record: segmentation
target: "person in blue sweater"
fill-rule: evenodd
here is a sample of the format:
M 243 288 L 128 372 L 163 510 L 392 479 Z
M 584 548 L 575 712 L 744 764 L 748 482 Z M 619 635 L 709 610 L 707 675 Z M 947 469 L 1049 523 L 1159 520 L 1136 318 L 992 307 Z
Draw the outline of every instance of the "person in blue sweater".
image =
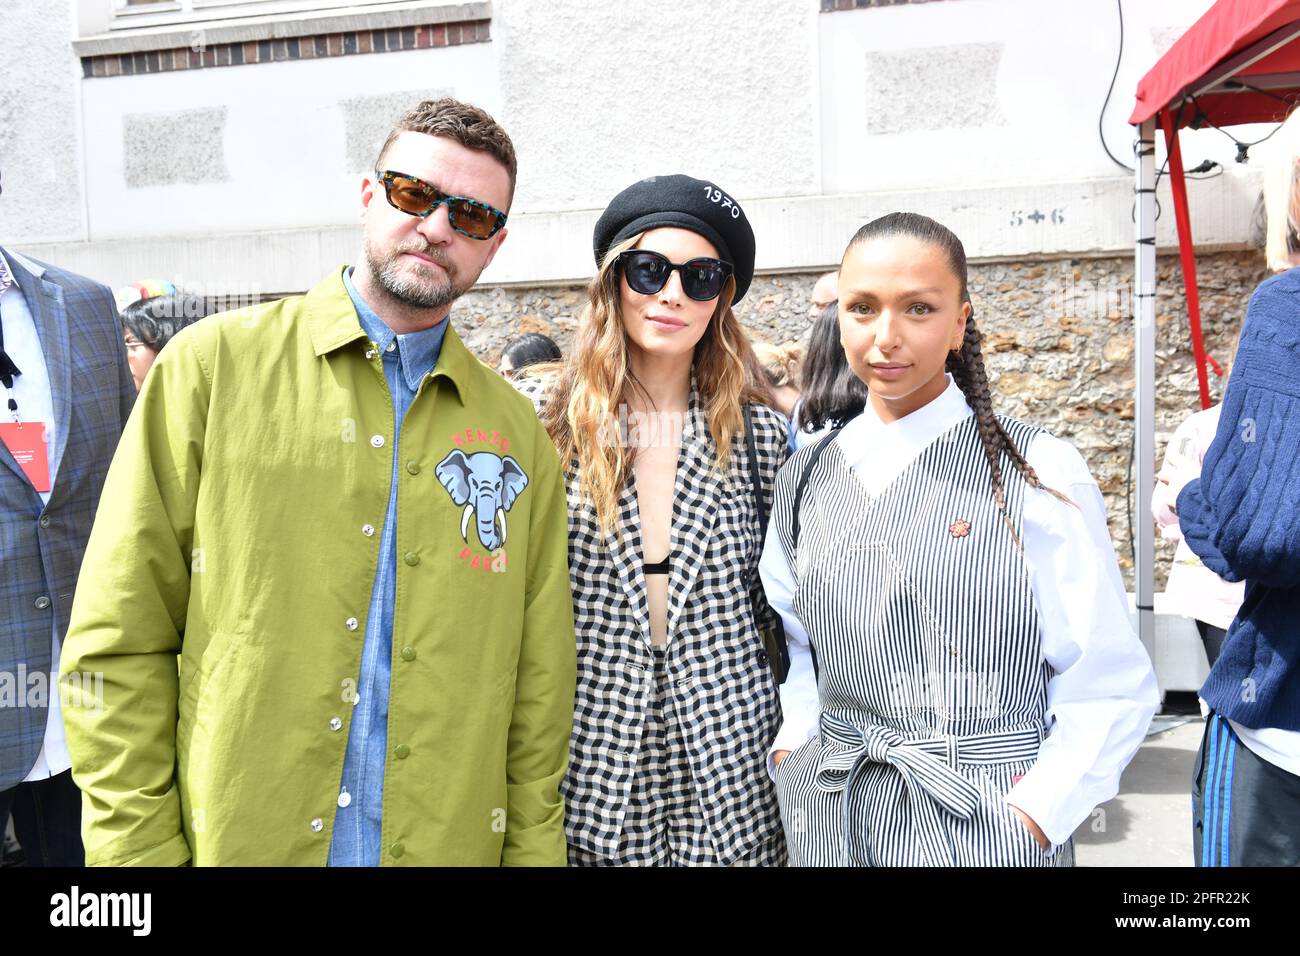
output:
M 1211 709 L 1193 774 L 1193 846 L 1198 866 L 1272 866 L 1300 864 L 1300 271 L 1298 267 L 1265 280 L 1252 295 L 1215 437 L 1205 457 L 1200 478 L 1189 482 L 1177 497 L 1177 513 L 1186 542 L 1208 568 L 1227 580 L 1245 582 L 1245 598 L 1200 694 Z

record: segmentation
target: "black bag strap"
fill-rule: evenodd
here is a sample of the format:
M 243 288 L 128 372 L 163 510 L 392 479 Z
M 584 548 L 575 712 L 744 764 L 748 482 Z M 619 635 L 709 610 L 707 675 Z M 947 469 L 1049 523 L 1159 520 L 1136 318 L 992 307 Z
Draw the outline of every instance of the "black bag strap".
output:
M 836 428 L 818 440 L 813 446 L 804 469 L 797 485 L 792 507 L 792 551 L 797 550 L 800 531 L 800 507 L 803 496 L 814 467 L 818 460 L 826 449 L 840 432 L 841 428 Z
M 760 551 L 767 534 L 768 516 L 762 490 L 761 476 L 757 459 L 757 448 L 754 436 L 752 417 L 750 405 L 744 404 L 743 410 L 746 438 L 746 447 L 752 490 L 760 525 Z M 780 672 L 782 683 L 788 673 L 790 664 L 787 641 L 785 635 L 783 623 L 778 613 L 773 612 L 769 615 L 773 623 L 773 632 L 780 655 Z
M 761 489 L 761 478 L 757 458 L 751 410 L 750 405 L 744 405 L 743 413 L 746 435 L 748 464 L 754 496 L 762 533 L 765 539 L 768 520 L 766 508 Z
M 836 428 L 818 440 L 813 446 L 796 488 L 792 506 L 792 551 L 797 551 L 800 529 L 800 509 L 802 500 L 814 466 L 825 450 L 834 440 L 842 429 Z M 815 677 L 819 679 L 820 671 L 815 647 L 809 644 Z

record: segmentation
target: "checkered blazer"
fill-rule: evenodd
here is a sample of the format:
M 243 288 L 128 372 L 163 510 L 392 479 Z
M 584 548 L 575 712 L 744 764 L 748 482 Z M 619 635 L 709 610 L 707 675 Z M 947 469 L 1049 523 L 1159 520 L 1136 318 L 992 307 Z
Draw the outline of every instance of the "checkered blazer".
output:
M 111 291 L 101 284 L 1 249 L 36 324 L 49 376 L 55 419 L 60 462 L 48 503 L 44 503 L 7 448 L 0 441 L 0 674 L 50 673 L 53 630 L 66 634 L 76 581 L 109 464 L 136 396 L 127 361 L 121 327 Z M 15 688 L 24 698 L 21 706 L 0 706 L 0 791 L 16 786 L 30 771 L 41 749 L 47 720 L 47 699 L 25 694 L 25 686 Z
M 777 686 L 755 619 L 754 590 L 762 596 L 757 570 L 762 541 L 745 439 L 739 436 L 726 474 L 714 470 L 715 447 L 693 382 L 679 460 L 671 537 L 667 669 L 675 691 L 673 706 L 690 748 L 695 794 L 720 862 L 728 864 L 781 832 L 775 792 L 766 771 L 766 754 L 781 723 Z M 566 800 L 566 832 L 571 845 L 607 856 L 617 851 L 655 673 L 643 572 L 639 513 L 632 477 L 621 494 L 618 534 L 601 535 L 592 508 L 581 494 L 576 466 L 567 477 L 570 530 L 570 568 L 578 646 L 578 682 L 569 767 L 560 788 Z M 785 418 L 766 406 L 751 406 L 762 490 L 770 514 L 775 475 L 786 458 L 788 434 Z M 540 409 L 545 397 L 536 381 L 518 384 Z

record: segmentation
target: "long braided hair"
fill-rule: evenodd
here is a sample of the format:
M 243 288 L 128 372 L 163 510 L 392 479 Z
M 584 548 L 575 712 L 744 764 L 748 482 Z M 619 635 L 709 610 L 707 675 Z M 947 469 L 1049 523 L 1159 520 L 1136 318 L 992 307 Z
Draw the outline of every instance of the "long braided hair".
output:
M 968 313 L 961 349 L 949 352 L 945 368 L 962 391 L 974 414 L 976 425 L 990 473 L 992 494 L 1005 523 L 1019 549 L 1020 541 L 1008 512 L 1003 479 L 1003 460 L 1004 455 L 1032 488 L 1044 491 L 1066 503 L 1078 507 L 1070 498 L 1043 484 L 1008 434 L 994 412 L 981 347 L 982 335 L 975 322 L 973 306 Z M 966 254 L 960 239 L 941 223 L 920 214 L 895 212 L 871 221 L 860 228 L 849 243 L 848 250 L 868 240 L 901 236 L 909 237 L 936 247 L 945 254 L 952 272 L 960 281 L 960 300 L 964 305 L 970 303 Z

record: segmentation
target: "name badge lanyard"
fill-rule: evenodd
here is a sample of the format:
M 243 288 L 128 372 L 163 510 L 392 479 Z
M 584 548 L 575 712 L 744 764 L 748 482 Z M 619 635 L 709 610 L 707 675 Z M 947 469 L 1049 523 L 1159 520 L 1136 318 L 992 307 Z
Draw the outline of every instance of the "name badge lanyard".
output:
M 4 350 L 3 326 L 0 320 L 0 383 L 5 387 L 7 394 L 7 406 L 14 422 L 21 426 L 21 422 L 18 412 L 18 406 L 13 391 L 14 377 L 21 375 L 20 370 Z
M 7 406 L 13 420 L 0 422 L 0 440 L 9 451 L 37 492 L 44 493 L 51 491 L 48 452 L 46 445 L 46 424 L 38 422 L 33 430 L 24 434 L 25 424 L 20 418 L 13 388 L 13 380 L 22 373 L 4 350 L 3 330 L 0 326 L 0 381 L 8 395 Z

